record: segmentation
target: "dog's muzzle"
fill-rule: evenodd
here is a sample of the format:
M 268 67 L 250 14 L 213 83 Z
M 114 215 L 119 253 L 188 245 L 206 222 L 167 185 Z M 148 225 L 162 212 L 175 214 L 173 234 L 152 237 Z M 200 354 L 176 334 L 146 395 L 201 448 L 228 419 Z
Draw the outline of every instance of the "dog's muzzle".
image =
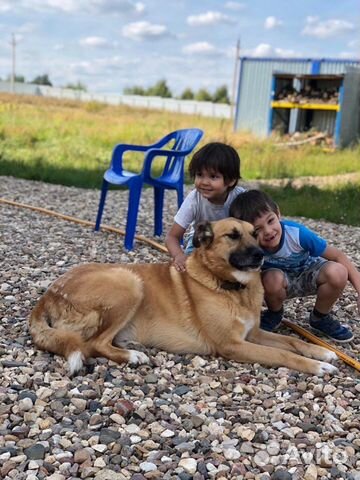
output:
M 264 260 L 264 256 L 263 252 L 260 248 L 253 246 L 255 247 L 248 247 L 246 250 L 236 251 L 230 254 L 229 261 L 230 265 L 234 267 L 239 270 L 245 271 L 252 270 L 258 270 L 262 265 Z

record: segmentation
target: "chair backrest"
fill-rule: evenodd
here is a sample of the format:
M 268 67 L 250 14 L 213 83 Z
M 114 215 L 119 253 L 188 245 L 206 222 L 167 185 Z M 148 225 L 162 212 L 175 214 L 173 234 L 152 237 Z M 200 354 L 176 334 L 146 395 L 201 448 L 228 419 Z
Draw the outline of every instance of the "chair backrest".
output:
M 192 151 L 203 136 L 203 131 L 196 128 L 189 129 L 183 129 L 172 132 L 162 139 L 167 141 L 165 142 L 160 142 L 164 145 L 173 140 L 174 142 L 170 149 L 177 152 L 181 151 L 185 154 L 181 156 L 169 156 L 165 164 L 161 177 L 170 177 L 174 180 L 183 177 L 184 167 L 184 162 L 186 155 Z

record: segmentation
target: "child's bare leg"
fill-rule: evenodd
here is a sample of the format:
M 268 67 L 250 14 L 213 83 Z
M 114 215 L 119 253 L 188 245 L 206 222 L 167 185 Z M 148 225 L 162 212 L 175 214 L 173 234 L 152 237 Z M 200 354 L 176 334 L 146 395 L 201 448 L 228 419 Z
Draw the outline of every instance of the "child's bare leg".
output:
M 282 271 L 277 269 L 272 269 L 274 270 L 269 270 L 263 273 L 262 278 L 262 282 L 264 287 L 265 293 L 264 297 L 269 310 L 274 311 L 278 311 L 282 309 L 283 303 L 287 296 L 286 291 L 287 284 L 285 276 Z
M 268 309 L 261 314 L 261 321 L 260 325 L 262 329 L 269 331 L 273 331 L 280 325 L 283 314 L 283 302 L 286 297 L 286 290 L 287 282 L 284 273 L 278 269 L 273 269 L 263 273 L 262 280 L 265 292 L 265 296 L 264 296 Z
M 320 270 L 317 280 L 318 286 L 316 302 L 314 308 L 319 312 L 325 314 L 329 312 L 336 301 L 342 293 L 346 285 L 348 278 L 348 273 L 346 268 L 342 264 L 329 261 Z
M 346 285 L 348 278 L 348 274 L 347 270 L 343 265 L 336 262 L 328 262 L 321 268 L 317 280 L 318 286 L 316 303 L 313 310 L 310 315 L 310 324 L 312 328 L 338 342 L 347 342 L 353 339 L 353 335 L 351 331 L 348 327 L 343 325 L 329 313 L 334 303 L 338 299 Z

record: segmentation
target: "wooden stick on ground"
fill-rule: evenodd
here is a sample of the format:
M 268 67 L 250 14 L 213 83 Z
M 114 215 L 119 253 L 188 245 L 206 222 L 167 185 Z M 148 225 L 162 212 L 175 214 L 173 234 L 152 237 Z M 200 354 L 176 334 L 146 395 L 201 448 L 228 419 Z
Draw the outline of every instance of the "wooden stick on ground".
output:
M 38 207 L 1 198 L 0 197 L 0 202 L 5 204 L 21 208 L 24 208 L 43 213 L 52 216 L 83 225 L 94 227 L 95 223 L 70 216 L 64 215 L 54 211 L 40 207 Z M 166 247 L 157 242 L 147 238 L 141 235 L 135 235 L 135 239 L 136 239 L 144 243 L 147 243 L 161 252 L 168 253 Z M 120 235 L 125 236 L 125 232 L 122 230 L 117 228 L 102 224 L 100 228 L 103 230 L 120 234 Z
M 292 141 L 284 143 L 274 143 L 275 147 L 290 147 L 302 145 L 308 143 L 312 143 L 310 142 L 315 141 L 326 138 L 326 136 L 324 133 L 320 133 L 310 137 L 304 139 L 296 141 Z
M 286 320 L 282 320 L 282 323 L 293 330 L 299 334 L 303 336 L 313 343 L 321 346 L 335 352 L 340 359 L 360 372 L 360 362 L 344 353 L 333 346 L 327 342 L 319 338 L 305 329 L 291 322 Z

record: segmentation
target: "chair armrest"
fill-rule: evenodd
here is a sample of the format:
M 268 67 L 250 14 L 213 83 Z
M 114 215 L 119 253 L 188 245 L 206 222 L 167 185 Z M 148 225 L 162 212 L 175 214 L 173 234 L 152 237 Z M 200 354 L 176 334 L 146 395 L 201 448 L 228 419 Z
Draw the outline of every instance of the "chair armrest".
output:
M 151 166 L 154 158 L 158 156 L 175 157 L 185 156 L 193 150 L 191 148 L 184 150 L 178 150 L 178 151 L 155 148 L 152 148 L 146 153 L 143 166 L 143 176 L 145 177 L 152 178 L 151 173 Z
M 144 152 L 153 147 L 151 146 L 136 145 L 130 144 L 118 144 L 114 147 L 113 151 L 113 155 L 117 155 L 115 156 L 121 155 L 126 151 L 142 151 Z
M 169 136 L 163 138 L 157 142 L 149 145 L 143 145 L 127 144 L 123 143 L 115 145 L 114 151 L 115 153 L 115 150 L 120 150 L 121 154 L 125 152 L 126 151 L 146 151 L 152 148 L 155 148 L 160 147 L 169 141 L 167 137 Z
M 125 144 L 121 143 L 123 144 L 117 144 L 114 148 L 112 153 L 111 164 L 115 171 L 120 172 L 122 169 L 122 162 L 123 154 L 127 151 L 147 152 L 152 146 L 148 146 L 128 144 Z

